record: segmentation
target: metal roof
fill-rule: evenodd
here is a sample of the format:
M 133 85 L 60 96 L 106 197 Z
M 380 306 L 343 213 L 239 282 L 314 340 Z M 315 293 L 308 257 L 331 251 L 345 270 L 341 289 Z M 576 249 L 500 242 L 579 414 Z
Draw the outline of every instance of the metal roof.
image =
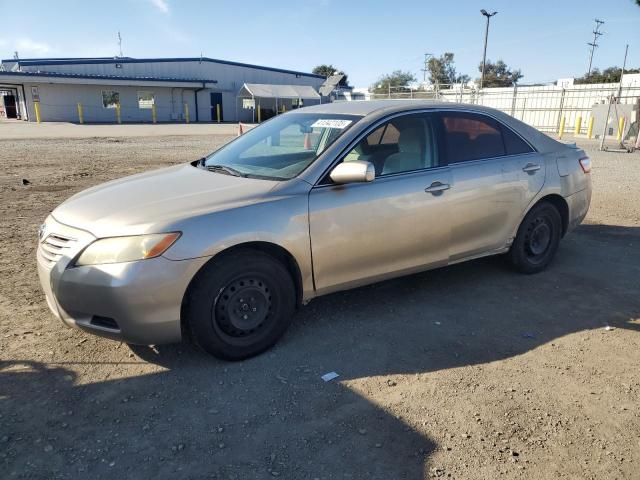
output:
M 208 79 L 188 79 L 164 77 L 130 76 L 107 75 L 89 74 L 60 73 L 54 72 L 39 72 L 17 71 L 0 71 L 0 78 L 7 77 L 26 77 L 36 79 L 40 77 L 49 78 L 64 78 L 81 79 L 104 80 L 136 81 L 141 82 L 147 81 L 152 82 L 191 83 L 201 85 L 204 83 L 215 84 L 218 80 Z
M 328 77 L 325 81 L 320 87 L 319 91 L 321 95 L 326 96 L 330 95 L 333 91 L 339 84 L 345 76 L 344 74 L 333 75 Z
M 149 58 L 113 57 L 93 57 L 91 58 L 57 58 L 43 59 L 39 58 L 29 59 L 8 59 L 2 60 L 2 62 L 15 63 L 26 66 L 69 65 L 95 64 L 158 63 L 185 62 L 201 62 L 214 63 L 249 68 L 296 75 L 315 78 L 325 78 L 325 76 L 291 70 L 244 63 L 204 57 Z
M 237 96 L 240 96 L 245 89 L 252 96 L 260 98 L 281 98 L 292 99 L 296 98 L 309 99 L 320 99 L 320 96 L 313 87 L 301 85 L 285 85 L 263 84 L 249 84 L 245 83 Z

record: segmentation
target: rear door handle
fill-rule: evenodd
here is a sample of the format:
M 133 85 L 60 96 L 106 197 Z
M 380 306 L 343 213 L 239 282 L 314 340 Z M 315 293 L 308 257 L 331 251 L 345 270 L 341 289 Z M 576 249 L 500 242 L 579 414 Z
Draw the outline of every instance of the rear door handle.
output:
M 528 163 L 522 170 L 525 172 L 529 173 L 533 173 L 541 169 L 540 165 L 531 163 Z
M 444 191 L 449 189 L 451 185 L 435 181 L 437 182 L 433 182 L 430 186 L 425 189 L 425 192 L 435 194 L 437 194 Z

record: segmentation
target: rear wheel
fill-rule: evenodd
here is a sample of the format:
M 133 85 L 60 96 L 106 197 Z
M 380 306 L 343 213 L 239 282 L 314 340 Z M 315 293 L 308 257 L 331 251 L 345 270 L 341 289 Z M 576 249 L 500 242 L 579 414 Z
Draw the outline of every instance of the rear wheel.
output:
M 229 360 L 239 360 L 259 354 L 273 345 L 283 334 L 290 323 L 295 307 L 295 288 L 289 272 L 279 261 L 264 253 L 253 250 L 243 250 L 226 256 L 208 266 L 196 279 L 190 292 L 186 309 L 186 322 L 192 338 L 196 344 L 216 357 Z
M 537 273 L 545 269 L 554 257 L 558 248 L 562 230 L 562 221 L 558 210 L 550 203 L 542 202 L 531 209 L 522 222 L 509 252 L 511 263 L 520 271 L 528 274 Z

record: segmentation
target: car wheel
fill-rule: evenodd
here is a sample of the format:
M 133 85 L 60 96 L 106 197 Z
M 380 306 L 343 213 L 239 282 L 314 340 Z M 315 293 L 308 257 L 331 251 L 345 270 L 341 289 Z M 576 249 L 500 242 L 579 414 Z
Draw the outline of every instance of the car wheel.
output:
M 553 259 L 558 248 L 561 236 L 562 224 L 561 217 L 557 209 L 549 203 L 543 202 L 533 207 L 523 220 L 519 228 L 515 239 L 509 251 L 509 256 L 512 263 L 520 272 L 528 274 L 538 273 L 546 268 Z
M 295 309 L 295 289 L 293 281 L 284 265 L 269 255 L 255 250 L 243 250 L 225 256 L 209 265 L 199 274 L 190 290 L 185 309 L 186 325 L 193 341 L 207 352 L 219 358 L 229 360 L 241 360 L 258 354 L 268 349 L 283 335 L 290 323 Z

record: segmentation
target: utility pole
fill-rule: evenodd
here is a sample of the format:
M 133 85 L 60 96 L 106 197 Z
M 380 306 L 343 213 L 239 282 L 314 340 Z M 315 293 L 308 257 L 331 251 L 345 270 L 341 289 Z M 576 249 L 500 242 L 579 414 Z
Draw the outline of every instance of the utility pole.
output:
M 621 104 L 620 100 L 622 89 L 622 79 L 626 65 L 628 50 L 628 45 L 627 43 L 625 50 L 623 65 L 621 72 L 621 77 L 620 77 L 618 93 L 617 97 L 612 94 L 609 98 L 607 114 L 602 133 L 599 148 L 601 151 L 605 149 L 604 144 L 609 121 L 610 112 L 612 103 Z M 621 148 L 624 148 L 623 139 L 622 139 L 620 144 Z M 616 115 L 617 113 L 617 106 L 616 108 Z
M 485 10 L 481 8 L 481 14 L 486 17 L 486 26 L 484 44 L 484 49 L 482 65 L 481 74 L 480 85 L 480 89 L 484 88 L 483 87 L 484 77 L 485 72 L 486 58 L 487 47 L 490 18 L 498 13 L 497 10 L 490 14 Z
M 604 21 L 599 19 L 595 19 L 596 25 L 595 29 L 593 31 L 594 36 L 593 41 L 586 44 L 591 47 L 590 52 L 589 61 L 589 65 L 587 73 L 587 77 L 591 74 L 592 66 L 592 62 L 595 48 L 598 48 L 597 39 L 604 34 L 599 30 L 601 26 L 605 23 Z
M 431 56 L 432 58 L 434 54 L 429 53 L 425 53 L 424 56 L 424 65 L 422 70 L 423 72 L 423 83 L 426 83 L 426 78 L 429 71 L 428 66 L 428 62 Z
M 624 72 L 625 71 L 627 58 L 628 50 L 629 45 L 627 43 L 625 50 L 625 52 L 623 64 L 622 68 L 619 82 L 618 97 L 618 103 L 621 103 L 620 99 L 622 92 L 622 84 Z
M 119 57 L 121 58 L 123 57 L 122 46 L 122 40 L 120 31 L 118 31 L 117 34 L 119 49 Z

